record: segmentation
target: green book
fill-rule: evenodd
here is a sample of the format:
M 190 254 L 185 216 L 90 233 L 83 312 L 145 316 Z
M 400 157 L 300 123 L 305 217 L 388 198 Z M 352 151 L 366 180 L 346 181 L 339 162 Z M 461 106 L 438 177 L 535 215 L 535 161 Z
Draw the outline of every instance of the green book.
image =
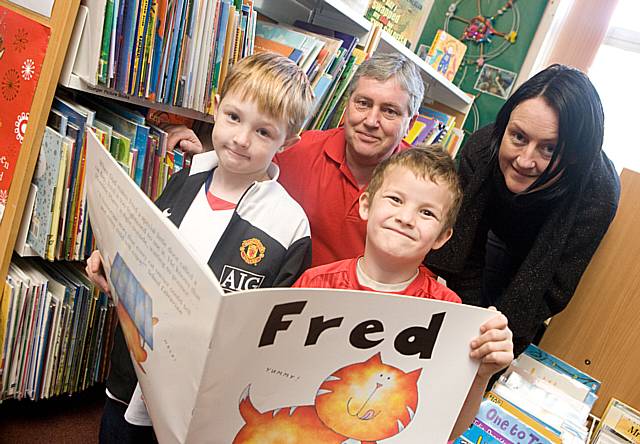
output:
M 105 13 L 103 31 L 99 64 L 98 71 L 99 75 L 98 76 L 99 83 L 106 85 L 108 81 L 108 69 L 110 52 L 112 28 L 114 13 L 114 0 L 107 0 L 105 8 Z

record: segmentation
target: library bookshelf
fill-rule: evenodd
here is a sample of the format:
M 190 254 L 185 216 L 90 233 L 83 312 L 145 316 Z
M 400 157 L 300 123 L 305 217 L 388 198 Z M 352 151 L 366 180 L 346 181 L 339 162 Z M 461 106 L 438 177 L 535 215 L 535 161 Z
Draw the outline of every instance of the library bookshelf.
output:
M 5 281 L 12 255 L 31 181 L 40 150 L 40 145 L 54 94 L 56 89 L 67 49 L 80 0 L 55 0 L 50 17 L 46 17 L 19 6 L 6 0 L 0 0 L 1 6 L 19 13 L 50 28 L 51 32 L 47 49 L 38 83 L 30 110 L 29 122 L 25 136 L 15 168 L 15 172 L 11 185 L 3 217 L 0 223 L 0 243 L 2 247 L 0 259 L 0 282 Z

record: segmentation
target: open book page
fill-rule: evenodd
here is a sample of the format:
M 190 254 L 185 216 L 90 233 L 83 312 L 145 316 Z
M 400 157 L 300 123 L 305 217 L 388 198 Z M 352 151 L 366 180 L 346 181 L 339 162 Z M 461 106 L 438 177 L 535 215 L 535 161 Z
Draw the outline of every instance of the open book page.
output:
M 90 134 L 87 155 L 89 213 L 99 246 L 108 263 L 112 287 L 119 299 L 118 310 L 123 327 L 129 334 L 130 351 L 158 439 L 162 443 L 289 443 L 445 443 L 477 370 L 478 363 L 469 358 L 469 341 L 479 333 L 479 326 L 496 313 L 480 308 L 416 298 L 355 291 L 304 289 L 260 289 L 223 295 L 213 274 L 195 259 L 179 239 L 177 231 L 147 199 Z
M 292 442 L 341 443 L 348 440 L 394 443 L 445 443 L 454 424 L 477 370 L 477 363 L 468 358 L 470 339 L 478 334 L 479 325 L 496 314 L 487 310 L 458 304 L 401 296 L 355 291 L 308 289 L 270 289 L 249 291 L 224 297 L 187 442 L 235 443 L 254 442 Z M 311 428 L 306 410 L 312 410 L 311 416 L 319 418 L 320 422 Z M 295 436 L 295 425 L 310 428 Z M 273 441 L 256 439 L 268 436 L 275 436 Z M 294 423 L 285 426 L 285 416 Z M 327 429 L 340 432 L 333 436 Z M 324 440 L 317 437 L 324 434 L 329 436 Z
M 87 193 L 89 216 L 98 247 L 103 257 L 112 295 L 117 301 L 117 312 L 156 432 L 162 442 L 184 442 L 207 354 L 215 320 L 223 292 L 210 269 L 193 258 L 187 247 L 179 241 L 177 228 L 150 202 L 100 143 L 92 132 L 87 131 Z

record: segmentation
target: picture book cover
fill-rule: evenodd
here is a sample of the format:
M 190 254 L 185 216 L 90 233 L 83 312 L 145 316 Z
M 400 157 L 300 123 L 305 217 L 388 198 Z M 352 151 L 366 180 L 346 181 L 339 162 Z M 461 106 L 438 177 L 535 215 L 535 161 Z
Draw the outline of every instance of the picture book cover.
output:
M 478 362 L 469 358 L 469 340 L 478 334 L 480 325 L 495 314 L 487 309 L 418 298 L 355 291 L 300 289 L 257 289 L 224 294 L 220 282 L 233 282 L 234 288 L 253 288 L 260 279 L 251 266 L 260 239 L 247 239 L 245 268 L 226 266 L 219 282 L 206 264 L 198 261 L 190 247 L 183 243 L 174 224 L 146 198 L 141 190 L 131 181 L 92 133 L 88 133 L 87 170 L 88 209 L 97 243 L 105 262 L 105 272 L 147 407 L 160 442 L 248 443 L 265 436 L 297 436 L 296 442 L 332 443 L 355 442 L 414 443 L 425 439 L 436 444 L 446 442 L 477 371 Z
M 50 29 L 43 25 L 8 8 L 0 6 L 0 138 L 1 142 L 0 147 L 0 221 L 7 201 L 15 167 L 26 132 L 29 118 L 29 114 L 49 40 Z
M 451 81 L 453 80 L 458 69 L 462 62 L 467 48 L 465 44 L 447 33 L 443 30 L 438 30 L 427 56 L 426 62 L 439 72 L 447 79 Z
M 36 195 L 34 211 L 32 215 L 27 241 L 32 248 L 37 252 L 39 256 L 45 258 L 51 234 L 53 211 L 53 201 L 58 185 L 58 179 L 62 156 L 62 141 L 64 137 L 47 126 L 44 133 L 39 156 L 32 181 L 39 188 Z
M 364 16 L 374 24 L 379 24 L 381 28 L 405 46 L 414 49 L 420 37 L 430 11 L 433 4 L 433 0 L 424 1 L 414 0 L 370 0 L 369 5 Z

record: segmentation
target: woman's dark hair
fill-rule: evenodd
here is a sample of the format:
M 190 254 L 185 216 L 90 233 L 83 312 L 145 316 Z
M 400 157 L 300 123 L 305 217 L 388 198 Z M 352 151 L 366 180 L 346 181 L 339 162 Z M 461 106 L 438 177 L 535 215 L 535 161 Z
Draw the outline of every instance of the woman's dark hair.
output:
M 517 105 L 529 99 L 542 97 L 548 105 L 556 111 L 558 116 L 558 142 L 548 167 L 528 189 L 534 189 L 551 180 L 557 179 L 546 191 L 547 197 L 553 197 L 575 187 L 584 182 L 579 178 L 588 177 L 595 158 L 600 154 L 603 142 L 604 126 L 604 115 L 600 98 L 595 88 L 586 75 L 577 69 L 558 64 L 554 64 L 537 74 L 520 86 L 506 102 L 497 114 L 492 137 L 492 148 L 496 157 L 512 112 Z

